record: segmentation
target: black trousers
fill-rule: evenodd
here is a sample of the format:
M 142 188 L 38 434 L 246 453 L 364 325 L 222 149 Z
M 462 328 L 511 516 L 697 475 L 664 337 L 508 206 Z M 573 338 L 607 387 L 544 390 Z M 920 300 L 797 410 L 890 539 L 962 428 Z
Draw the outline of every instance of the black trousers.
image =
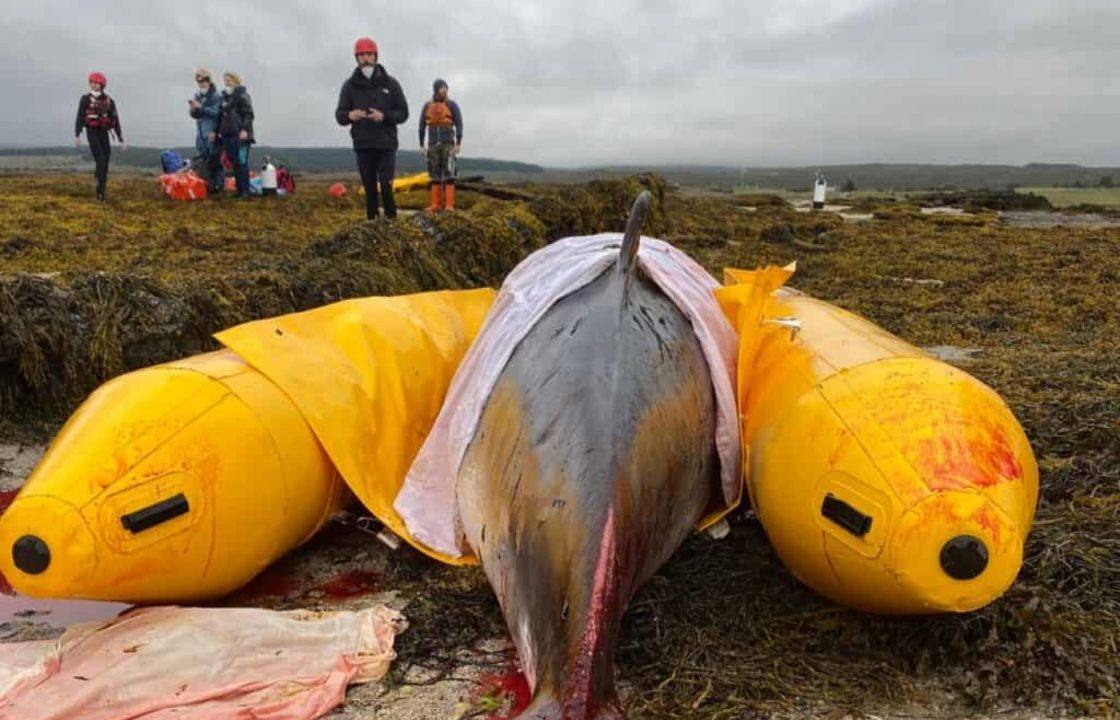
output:
M 104 128 L 86 128 L 86 134 L 90 149 L 95 161 L 95 174 L 98 195 L 104 194 L 106 185 L 111 152 L 110 145 L 109 131 Z
M 393 193 L 392 182 L 395 175 L 395 150 L 365 149 L 355 149 L 358 167 L 365 193 L 367 219 L 375 219 L 378 214 L 378 186 L 380 186 L 380 199 L 385 209 L 385 216 L 390 219 L 397 216 L 397 208 Z

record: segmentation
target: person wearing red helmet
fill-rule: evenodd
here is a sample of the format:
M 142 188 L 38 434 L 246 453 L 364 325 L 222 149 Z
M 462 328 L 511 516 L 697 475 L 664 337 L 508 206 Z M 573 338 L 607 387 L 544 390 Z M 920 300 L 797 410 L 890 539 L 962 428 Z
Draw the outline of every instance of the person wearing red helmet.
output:
M 358 168 L 365 192 L 367 216 L 371 221 L 377 217 L 379 197 L 383 205 L 386 218 L 395 218 L 397 211 L 392 186 L 395 170 L 396 151 L 398 147 L 397 126 L 408 120 L 409 112 L 407 102 L 400 85 L 379 62 L 379 48 L 371 38 L 359 38 L 354 45 L 354 54 L 357 66 L 352 75 L 343 83 L 335 113 L 336 121 L 343 126 L 349 126 Z
M 96 195 L 99 201 L 104 201 L 110 156 L 110 132 L 114 132 L 123 150 L 125 148 L 119 116 L 115 103 L 104 91 L 107 84 L 107 78 L 101 72 L 92 72 L 88 77 L 90 92 L 82 96 L 79 103 L 75 125 L 75 146 L 80 147 L 82 130 L 85 130 L 90 149 L 95 161 Z

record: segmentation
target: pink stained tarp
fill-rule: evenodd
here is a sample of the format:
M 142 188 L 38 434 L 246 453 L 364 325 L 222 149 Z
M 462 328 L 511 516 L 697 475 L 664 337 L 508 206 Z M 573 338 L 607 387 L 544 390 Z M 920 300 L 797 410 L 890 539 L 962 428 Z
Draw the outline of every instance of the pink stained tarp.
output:
M 463 540 L 455 492 L 455 477 L 497 378 L 521 340 L 553 304 L 588 284 L 618 260 L 622 237 L 618 232 L 562 239 L 532 254 L 512 271 L 506 279 L 475 342 L 464 357 L 451 384 L 440 415 L 410 469 L 394 505 L 414 537 L 439 552 L 458 557 L 470 552 Z M 712 293 L 720 284 L 690 257 L 662 240 L 641 237 L 638 259 L 640 269 L 672 299 L 692 324 L 709 365 L 717 407 L 716 443 L 721 463 L 721 478 L 726 510 L 735 507 L 741 498 L 742 483 L 739 424 L 734 383 L 738 343 L 735 331 L 726 320 Z
M 401 614 L 382 606 L 355 612 L 274 611 L 250 608 L 188 608 L 166 607 L 140 609 L 106 623 L 89 623 L 71 627 L 60 639 L 0 645 L 0 718 L 6 720 L 307 720 L 320 717 L 344 702 L 347 685 L 375 680 L 385 675 L 394 656 L 394 638 L 406 625 Z

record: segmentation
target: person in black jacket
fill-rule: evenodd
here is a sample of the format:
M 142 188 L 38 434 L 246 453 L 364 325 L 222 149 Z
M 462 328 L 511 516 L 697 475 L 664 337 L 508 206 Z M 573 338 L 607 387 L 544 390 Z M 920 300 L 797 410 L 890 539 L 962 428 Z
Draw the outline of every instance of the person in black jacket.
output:
M 241 198 L 250 198 L 249 159 L 249 149 L 255 141 L 253 130 L 254 115 L 251 98 L 239 75 L 228 70 L 223 76 L 225 88 L 222 93 L 221 112 L 218 125 L 218 132 L 227 157 L 234 168 L 236 184 L 236 197 Z
M 98 200 L 104 201 L 110 155 L 110 131 L 114 132 L 123 149 L 125 149 L 119 116 L 115 103 L 104 91 L 107 81 L 105 75 L 99 72 L 93 72 L 88 77 L 90 92 L 82 96 L 79 103 L 75 125 L 75 146 L 80 147 L 82 129 L 84 129 L 95 161 L 96 195 Z
M 348 124 L 366 197 L 367 218 L 376 219 L 378 212 L 378 184 L 387 219 L 396 217 L 397 210 L 393 194 L 392 183 L 395 173 L 395 157 L 398 146 L 397 126 L 407 121 L 409 113 L 406 99 L 400 85 L 378 62 L 379 52 L 376 44 L 371 38 L 361 38 L 355 43 L 354 50 L 357 67 L 352 75 L 342 86 L 335 114 L 337 122 L 344 127 Z

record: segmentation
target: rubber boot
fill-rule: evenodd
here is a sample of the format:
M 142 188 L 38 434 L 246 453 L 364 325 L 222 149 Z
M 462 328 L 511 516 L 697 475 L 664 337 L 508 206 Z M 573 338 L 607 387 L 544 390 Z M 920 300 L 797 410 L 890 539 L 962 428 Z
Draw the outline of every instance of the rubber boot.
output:
M 432 213 L 438 212 L 441 208 L 443 200 L 443 195 L 441 186 L 438 184 L 432 184 L 430 187 L 430 203 L 425 212 Z
M 451 211 L 455 210 L 454 204 L 455 202 L 455 186 L 452 182 L 445 186 L 443 201 L 444 201 L 444 210 Z

